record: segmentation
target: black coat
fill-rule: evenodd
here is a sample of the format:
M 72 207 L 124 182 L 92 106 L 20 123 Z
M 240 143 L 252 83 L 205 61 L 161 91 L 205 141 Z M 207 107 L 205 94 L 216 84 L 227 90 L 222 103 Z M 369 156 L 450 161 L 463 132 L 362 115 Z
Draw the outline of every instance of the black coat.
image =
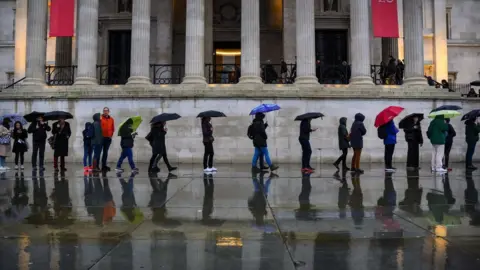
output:
M 480 126 L 480 125 L 471 120 L 466 120 L 468 121 L 465 121 L 466 128 L 465 129 L 466 142 L 469 143 L 474 143 L 478 141 L 479 140 Z
M 17 153 L 22 153 L 27 151 L 28 150 L 26 142 L 28 135 L 27 130 L 26 130 L 22 128 L 21 131 L 21 133 L 17 133 L 17 132 L 16 128 L 12 133 L 13 143 L 13 148 L 12 152 Z M 21 142 L 19 141 L 23 141 L 23 143 Z
M 351 127 L 350 134 L 350 141 L 351 147 L 355 149 L 359 149 L 363 148 L 363 137 L 366 133 L 366 129 L 363 122 L 365 118 L 364 114 L 358 113 L 355 116 L 355 120 Z
M 253 143 L 255 147 L 267 147 L 267 141 L 268 137 L 266 133 L 266 127 L 262 120 L 260 119 L 254 119 L 253 124 L 252 122 L 253 134 Z
M 68 122 L 65 122 L 64 128 L 62 129 L 61 130 L 59 122 L 55 122 L 53 125 L 52 133 L 55 137 L 54 157 L 55 156 L 68 156 L 68 150 L 69 146 L 68 142 L 69 138 L 71 135 L 71 131 L 70 126 Z
M 202 121 L 202 130 L 203 142 L 205 143 L 209 143 L 214 141 L 212 127 L 211 123 Z
M 349 140 L 348 137 L 348 131 L 346 127 L 347 119 L 348 118 L 342 117 L 339 122 L 340 123 L 338 129 L 338 138 L 339 148 L 340 150 L 349 148 L 350 146 Z
M 48 133 L 51 129 L 47 122 L 43 122 L 45 123 L 42 125 L 38 122 L 36 121 L 31 123 L 28 129 L 28 133 L 32 133 L 32 141 L 35 142 L 41 142 L 45 143 L 47 138 L 47 131 Z
M 423 144 L 423 137 L 421 127 L 422 126 L 418 123 L 415 125 L 414 126 L 413 123 L 405 128 L 404 129 L 405 135 L 405 139 L 408 143 L 409 142 L 420 144 Z
M 452 125 L 449 122 L 448 124 L 448 129 L 446 139 L 446 144 L 453 144 L 453 139 L 456 135 L 456 132 Z
M 300 126 L 300 131 L 299 140 L 309 140 L 310 138 L 310 133 L 312 132 L 311 125 L 309 120 L 302 120 Z
M 154 155 L 155 154 L 161 155 L 166 154 L 166 149 L 165 138 L 166 132 L 163 126 L 154 126 L 153 128 L 152 126 L 150 133 L 148 137 L 150 137 L 150 142 L 152 147 L 152 151 Z

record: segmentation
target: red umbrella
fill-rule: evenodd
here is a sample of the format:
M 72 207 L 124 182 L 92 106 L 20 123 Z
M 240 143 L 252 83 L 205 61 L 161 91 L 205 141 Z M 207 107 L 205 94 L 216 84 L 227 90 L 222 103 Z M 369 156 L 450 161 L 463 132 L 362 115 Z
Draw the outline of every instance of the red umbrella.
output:
M 378 128 L 378 127 L 383 125 L 387 123 L 400 114 L 404 109 L 403 107 L 395 106 L 390 106 L 386 108 L 377 115 L 374 126 Z

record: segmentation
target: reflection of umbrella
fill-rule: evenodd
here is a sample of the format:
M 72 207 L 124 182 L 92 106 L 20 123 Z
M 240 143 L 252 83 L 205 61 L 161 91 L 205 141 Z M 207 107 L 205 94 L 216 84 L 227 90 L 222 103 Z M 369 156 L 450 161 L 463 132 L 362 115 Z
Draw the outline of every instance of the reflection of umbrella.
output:
M 153 119 L 149 122 L 152 124 L 174 120 L 181 118 L 181 116 L 175 113 L 163 113 L 161 114 L 156 116 L 152 118 Z
M 144 220 L 144 216 L 142 212 L 141 212 L 139 208 L 135 208 L 131 209 L 133 214 L 132 217 L 129 217 L 125 210 L 121 210 L 121 213 L 125 220 L 128 220 L 130 223 L 135 224 L 139 224 Z
M 315 119 L 324 117 L 325 116 L 321 113 L 317 112 L 309 112 L 311 113 L 307 113 L 300 115 L 298 115 L 295 119 L 295 121 L 300 121 L 308 119 Z
M 473 81 L 469 84 L 472 86 L 480 86 L 480 81 L 476 80 L 478 81 Z
M 461 114 L 457 111 L 453 110 L 442 110 L 444 111 L 439 111 L 433 112 L 428 115 L 429 118 L 435 118 L 437 116 L 443 115 L 445 119 L 446 118 L 453 118 L 458 116 Z
M 447 110 L 451 110 L 455 111 L 463 109 L 462 108 L 462 107 L 455 105 L 444 105 L 442 106 L 441 106 L 437 108 L 432 110 L 431 112 L 434 112 Z
M 480 110 L 478 109 L 474 110 L 473 110 L 466 114 L 460 119 L 463 121 L 469 119 L 474 119 L 480 116 Z
M 403 129 L 403 128 L 407 127 L 406 126 L 409 122 L 413 122 L 413 118 L 416 117 L 417 117 L 419 122 L 423 120 L 424 118 L 424 114 L 420 113 L 413 113 L 403 118 L 399 123 L 399 128 Z
M 387 123 L 400 114 L 404 109 L 404 108 L 397 106 L 390 106 L 386 108 L 377 115 L 374 126 L 377 127 L 381 126 Z
M 34 122 L 39 117 L 43 117 L 45 113 L 44 112 L 40 112 L 34 111 L 28 114 L 24 115 L 24 119 L 29 122 Z
M 27 121 L 21 115 L 15 114 L 7 114 L 0 117 L 0 122 L 4 122 L 3 121 L 5 118 L 10 119 L 12 123 L 19 122 L 23 125 L 26 125 L 27 123 Z
M 62 119 L 60 118 L 67 119 L 72 119 L 73 117 L 73 115 L 68 112 L 60 111 L 51 111 L 53 112 L 49 112 L 44 115 L 44 120 L 47 121 L 52 121 Z
M 250 115 L 254 115 L 258 113 L 264 113 L 279 110 L 281 109 L 280 106 L 279 106 L 275 104 L 262 104 L 251 110 Z
M 132 132 L 135 132 L 138 128 L 142 122 L 142 117 L 140 116 L 134 116 L 129 118 L 128 118 L 123 122 L 119 125 L 119 127 L 118 136 L 122 136 L 121 134 L 122 132 L 123 134 L 122 129 L 127 128 L 131 125 Z
M 226 115 L 222 112 L 211 110 L 207 111 L 205 111 L 198 114 L 197 118 L 210 117 L 210 118 L 219 117 L 226 117 Z

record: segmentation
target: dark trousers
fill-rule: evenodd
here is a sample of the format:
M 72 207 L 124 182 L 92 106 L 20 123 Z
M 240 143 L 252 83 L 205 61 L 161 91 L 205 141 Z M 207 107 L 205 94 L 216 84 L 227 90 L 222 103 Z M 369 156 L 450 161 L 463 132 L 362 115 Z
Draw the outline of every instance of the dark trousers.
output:
M 309 140 L 303 139 L 299 139 L 302 149 L 302 168 L 311 168 L 310 163 L 312 152 L 311 146 Z
M 93 146 L 89 143 L 84 143 L 84 150 L 83 163 L 84 167 L 91 166 L 92 166 L 92 162 Z
M 354 148 L 353 150 L 353 154 L 351 167 L 352 171 L 354 169 L 360 169 L 360 160 L 361 156 L 362 148 Z
M 204 169 L 213 167 L 213 158 L 214 154 L 213 143 L 211 142 L 203 142 L 205 149 L 204 151 L 203 162 Z
M 163 157 L 164 162 L 169 170 L 172 166 L 170 164 L 166 153 L 165 153 L 161 155 L 157 154 L 152 154 L 149 165 L 149 169 L 158 168 L 158 163 Z
M 54 168 L 58 168 L 58 160 L 60 157 L 60 166 L 61 168 L 65 168 L 65 156 L 54 156 Z
M 24 152 L 15 152 L 15 165 L 19 165 L 18 164 L 20 158 L 20 164 L 23 165 L 24 163 Z
M 342 167 L 345 168 L 347 167 L 346 163 L 346 159 L 348 152 L 348 148 L 343 148 L 345 149 L 340 149 L 342 150 L 342 154 L 340 156 L 335 162 L 334 164 L 338 165 L 338 163 L 339 165 L 341 161 L 342 163 Z
M 419 144 L 416 142 L 408 142 L 407 159 L 407 167 L 419 168 Z
M 472 161 L 475 150 L 476 144 L 478 142 L 471 142 L 467 143 L 466 161 L 466 166 L 473 166 L 473 161 Z
M 389 145 L 385 145 L 384 160 L 385 164 L 385 168 L 392 168 L 393 154 L 394 154 L 395 144 L 387 144 Z
M 102 149 L 103 154 L 102 155 L 102 168 L 105 168 L 107 165 L 108 153 L 112 140 L 111 138 L 103 138 Z
M 102 144 L 96 144 L 98 145 L 93 145 L 93 150 L 94 154 L 93 157 L 93 167 L 98 169 L 100 165 L 100 158 L 103 146 Z
M 443 163 L 445 168 L 448 168 L 449 166 L 449 156 L 453 143 L 454 142 L 449 142 L 445 144 L 444 155 L 444 163 Z
M 35 167 L 37 166 L 37 155 L 39 160 L 38 163 L 39 167 L 44 167 L 44 158 L 45 148 L 46 142 L 44 141 L 36 142 L 38 141 L 33 141 L 32 160 L 32 166 Z

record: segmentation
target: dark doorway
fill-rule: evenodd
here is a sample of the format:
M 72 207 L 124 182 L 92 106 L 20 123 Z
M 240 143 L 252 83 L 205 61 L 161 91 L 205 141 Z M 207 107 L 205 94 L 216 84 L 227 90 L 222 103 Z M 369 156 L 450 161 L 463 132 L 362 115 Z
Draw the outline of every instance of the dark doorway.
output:
M 130 76 L 131 48 L 131 30 L 122 30 L 120 31 L 109 31 L 109 49 L 108 66 L 107 70 L 102 71 L 101 79 L 105 80 L 106 84 L 125 84 Z
M 347 30 L 317 30 L 315 40 L 316 38 L 315 48 L 317 64 L 317 76 L 320 82 L 326 84 L 347 84 L 350 76 L 348 58 L 348 34 Z

